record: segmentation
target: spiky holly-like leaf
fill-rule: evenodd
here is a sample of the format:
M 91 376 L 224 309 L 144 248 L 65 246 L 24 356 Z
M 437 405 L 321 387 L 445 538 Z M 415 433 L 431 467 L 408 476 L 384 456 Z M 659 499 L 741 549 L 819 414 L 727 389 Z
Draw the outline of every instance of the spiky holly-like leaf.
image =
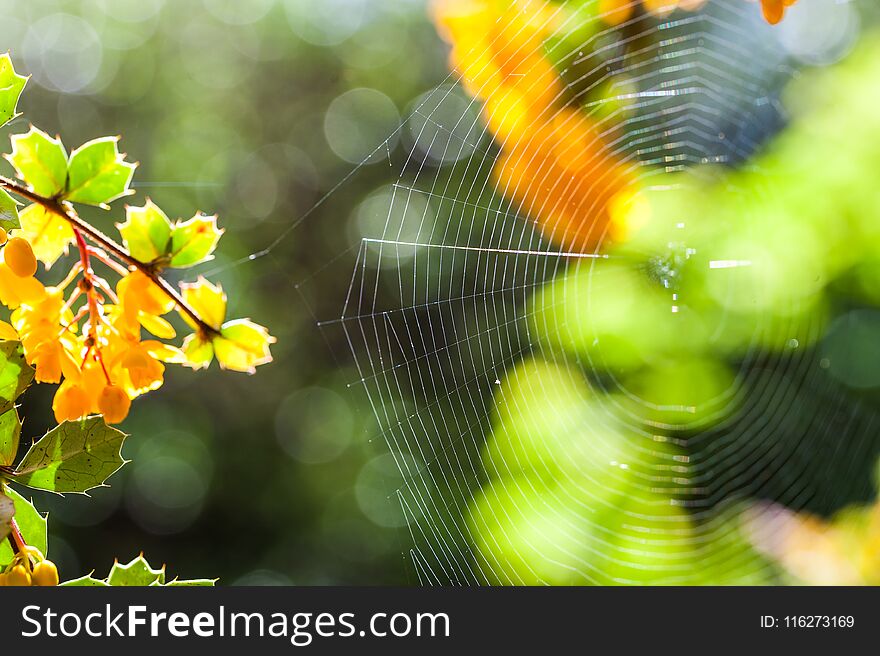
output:
M 142 554 L 125 565 L 115 562 L 111 569 L 107 579 L 108 584 L 112 586 L 148 586 L 154 583 L 162 586 L 165 582 L 165 572 L 164 567 L 157 569 L 152 568 Z
M 181 580 L 176 578 L 168 583 L 163 587 L 215 587 L 217 579 L 199 579 Z
M 97 579 L 92 574 L 61 583 L 62 586 L 77 587 L 178 587 L 210 587 L 215 585 L 217 579 L 201 579 L 181 580 L 176 578 L 166 583 L 165 567 L 153 568 L 141 553 L 139 556 L 126 564 L 122 564 L 116 561 L 105 579 Z
M 148 199 L 144 207 L 126 207 L 126 221 L 118 226 L 123 242 L 133 257 L 143 262 L 153 262 L 163 257 L 168 253 L 172 232 L 172 225 L 168 218 L 161 209 Z
M 4 492 L 15 504 L 15 519 L 25 541 L 29 545 L 37 548 L 45 555 L 47 555 L 47 528 L 46 516 L 38 512 L 31 502 L 8 486 Z M 0 541 L 0 567 L 7 565 L 13 559 L 13 553 L 7 541 Z
M 173 229 L 171 240 L 170 266 L 180 268 L 190 267 L 204 262 L 212 258 L 215 249 L 224 231 L 217 226 L 217 217 L 198 214 L 188 221 L 176 223 Z
M 12 465 L 17 454 L 22 426 L 20 418 L 16 409 L 12 408 L 0 415 L 0 466 L 8 466 Z
M 83 493 L 102 484 L 125 464 L 120 451 L 127 434 L 107 425 L 101 416 L 91 416 L 79 421 L 68 421 L 59 425 L 33 444 L 18 466 L 14 481 L 31 487 L 61 493 Z
M 124 161 L 124 156 L 118 152 L 118 137 L 105 137 L 90 141 L 71 152 L 68 168 L 68 183 L 64 195 L 65 200 L 91 205 L 102 206 L 129 193 L 129 185 L 136 165 Z
M 16 109 L 18 101 L 28 78 L 18 75 L 15 71 L 10 57 L 7 53 L 0 56 L 0 126 L 4 125 L 12 119 L 16 114 Z
M 16 400 L 32 381 L 34 377 L 34 370 L 27 363 L 20 343 L 15 341 L 0 341 L 0 414 L 4 413 L 14 407 Z
M 21 428 L 21 422 L 14 404 L 18 398 L 33 380 L 35 371 L 27 363 L 20 343 L 16 341 L 0 341 L 0 465 L 7 466 L 12 464 L 18 450 Z
M 109 583 L 102 579 L 96 579 L 89 575 L 88 575 L 60 583 L 59 586 L 72 587 L 109 587 Z
M 12 152 L 6 156 L 15 169 L 18 176 L 28 184 L 35 193 L 45 197 L 53 197 L 63 192 L 67 181 L 68 165 L 67 154 L 60 140 L 52 137 L 33 126 L 27 133 L 11 136 Z

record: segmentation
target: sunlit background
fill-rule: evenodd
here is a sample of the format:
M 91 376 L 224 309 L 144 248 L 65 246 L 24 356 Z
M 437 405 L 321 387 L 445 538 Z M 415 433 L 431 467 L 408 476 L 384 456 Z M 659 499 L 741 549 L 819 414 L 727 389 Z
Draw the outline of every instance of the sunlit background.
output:
M 34 495 L 38 507 L 50 511 L 50 555 L 69 579 L 143 552 L 175 575 L 220 578 L 223 584 L 460 583 L 880 583 L 880 514 L 875 508 L 880 388 L 880 206 L 876 78 L 880 71 L 876 3 L 799 0 L 777 28 L 762 23 L 759 5 L 742 0 L 685 1 L 672 13 L 650 9 L 661 3 L 444 0 L 430 7 L 418 0 L 0 0 L 0 50 L 10 50 L 17 69 L 33 76 L 20 107 L 30 121 L 72 143 L 113 133 L 134 162 L 136 201 L 152 196 L 172 217 L 217 212 L 227 233 L 217 259 L 201 266 L 228 289 L 233 315 L 258 318 L 277 336 L 276 361 L 253 377 L 178 371 L 132 410 L 124 453 L 132 462 L 89 498 Z M 41 390 L 23 408 L 26 436 L 43 434 L 52 390 Z M 122 217 L 97 210 L 87 217 L 106 227 Z M 5 130 L 25 131 L 22 119 Z

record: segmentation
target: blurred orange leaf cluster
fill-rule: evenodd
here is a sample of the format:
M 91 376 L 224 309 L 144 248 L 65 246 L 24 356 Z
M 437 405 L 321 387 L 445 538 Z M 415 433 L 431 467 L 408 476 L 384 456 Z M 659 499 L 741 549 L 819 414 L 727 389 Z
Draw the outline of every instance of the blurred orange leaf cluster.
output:
M 516 0 L 503 6 L 484 0 L 443 0 L 435 5 L 435 17 L 443 37 L 452 44 L 451 66 L 461 74 L 464 89 L 484 102 L 484 115 L 490 129 L 502 149 L 492 175 L 497 187 L 508 197 L 520 202 L 520 209 L 536 221 L 542 233 L 566 250 L 591 251 L 603 238 L 608 222 L 608 202 L 628 185 L 629 174 L 604 141 L 595 121 L 579 110 L 565 106 L 565 89 L 552 63 L 543 55 L 544 40 L 559 27 L 565 17 L 559 5 L 535 0 Z
M 540 0 L 438 0 L 434 5 L 434 18 L 442 37 L 451 44 L 450 67 L 461 75 L 461 83 L 468 93 L 482 101 L 484 117 L 501 150 L 492 174 L 496 186 L 505 196 L 518 202 L 520 211 L 536 222 L 540 232 L 564 250 L 590 252 L 607 240 L 624 240 L 629 227 L 615 215 L 632 200 L 635 177 L 627 163 L 614 153 L 605 136 L 613 127 L 567 103 L 565 84 L 543 50 L 547 39 L 563 30 L 569 15 L 564 5 Z M 634 15 L 640 3 L 633 0 L 598 0 L 597 19 L 615 27 Z M 698 10 L 707 0 L 640 0 L 643 11 L 662 18 L 677 9 L 688 11 Z M 786 7 L 797 0 L 761 0 L 765 18 L 772 23 L 779 22 Z

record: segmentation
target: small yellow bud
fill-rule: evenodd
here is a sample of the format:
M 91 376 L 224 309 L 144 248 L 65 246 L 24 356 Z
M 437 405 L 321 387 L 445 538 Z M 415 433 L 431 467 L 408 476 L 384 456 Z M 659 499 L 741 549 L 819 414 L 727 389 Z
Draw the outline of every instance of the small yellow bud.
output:
M 6 585 L 11 586 L 24 587 L 31 586 L 31 576 L 23 565 L 15 565 L 10 571 L 6 573 Z
M 131 401 L 127 393 L 120 387 L 112 385 L 106 385 L 98 398 L 97 405 L 107 424 L 115 424 L 124 420 L 127 416 L 129 412 Z
M 7 243 L 8 237 L 6 230 L 4 228 L 0 227 L 0 246 L 1 246 Z
M 49 587 L 50 586 L 57 586 L 59 582 L 59 577 L 56 565 L 51 561 L 47 560 L 43 560 L 36 565 L 33 570 L 33 584 L 37 586 Z
M 6 263 L 15 275 L 21 278 L 28 278 L 33 276 L 37 270 L 37 262 L 31 244 L 25 239 L 18 237 L 14 237 L 6 243 L 3 251 L 4 255 L 4 259 Z

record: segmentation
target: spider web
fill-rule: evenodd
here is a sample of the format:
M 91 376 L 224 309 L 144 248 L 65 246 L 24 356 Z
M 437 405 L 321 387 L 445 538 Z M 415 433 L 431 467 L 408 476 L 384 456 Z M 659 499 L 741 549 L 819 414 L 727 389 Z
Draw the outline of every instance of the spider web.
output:
M 865 495 L 864 465 L 877 456 L 876 415 L 828 377 L 817 349 L 798 347 L 816 342 L 824 329 L 811 313 L 761 318 L 749 325 L 741 355 L 731 360 L 731 376 L 690 403 L 669 406 L 646 397 L 609 363 L 598 333 L 590 347 L 573 354 L 558 343 L 574 339 L 563 323 L 558 341 L 548 340 L 547 318 L 558 308 L 582 307 L 588 315 L 613 298 L 619 272 L 647 275 L 667 291 L 668 313 L 686 312 L 690 301 L 679 280 L 693 255 L 713 277 L 752 264 L 752 253 L 697 253 L 694 226 L 713 217 L 683 215 L 665 249 L 651 253 L 620 253 L 605 248 L 607 227 L 584 218 L 586 230 L 602 232 L 592 249 L 560 247 L 510 189 L 492 179 L 504 147 L 481 118 L 482 100 L 466 95 L 456 74 L 424 96 L 394 136 L 406 145 L 404 160 L 393 163 L 388 138 L 370 156 L 386 151 L 397 180 L 369 206 L 369 234 L 360 242 L 340 317 L 319 323 L 324 330 L 343 329 L 360 377 L 350 385 L 366 395 L 398 474 L 388 486 L 389 504 L 398 505 L 407 536 L 407 561 L 421 584 L 546 583 L 773 583 L 773 568 L 742 539 L 742 511 L 758 500 L 816 512 L 834 511 L 843 500 Z M 640 187 L 662 192 L 673 174 L 679 186 L 707 184 L 718 169 L 751 168 L 750 158 L 787 122 L 778 97 L 787 81 L 798 74 L 778 32 L 762 23 L 756 6 L 737 0 L 714 0 L 700 10 L 657 18 L 639 10 L 622 25 L 587 32 L 592 3 L 559 14 L 543 49 L 559 68 L 570 98 L 593 121 L 598 137 Z M 738 324 L 737 316 L 723 314 L 709 330 L 718 336 Z M 652 319 L 636 305 L 627 316 L 632 324 Z M 789 348 L 769 347 L 768 336 L 785 335 Z M 828 487 L 848 474 L 851 489 Z M 536 178 L 528 187 L 537 193 L 546 182 Z M 590 32 L 581 42 L 569 35 Z M 597 101 L 598 88 L 611 88 Z

